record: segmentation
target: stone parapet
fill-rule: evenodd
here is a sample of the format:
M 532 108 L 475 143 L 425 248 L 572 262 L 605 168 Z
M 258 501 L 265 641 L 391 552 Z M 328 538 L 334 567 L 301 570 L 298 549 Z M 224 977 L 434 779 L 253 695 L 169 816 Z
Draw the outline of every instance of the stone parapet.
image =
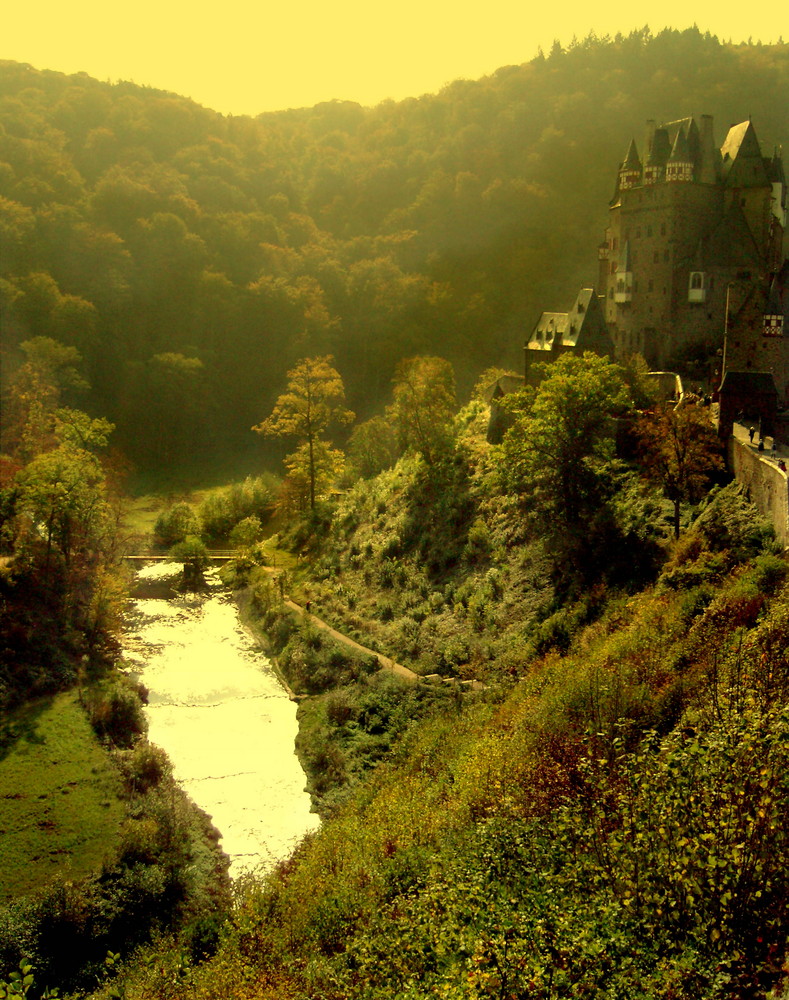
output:
M 785 547 L 789 547 L 789 476 L 786 471 L 781 469 L 779 463 L 783 462 L 789 469 L 789 449 L 780 447 L 773 449 L 773 440 L 768 437 L 764 442 L 765 451 L 758 451 L 758 436 L 752 444 L 749 440 L 748 431 L 742 424 L 734 424 L 734 431 L 728 440 L 728 455 L 729 467 L 736 480 L 747 488 L 750 498 L 761 514 L 770 520 L 774 527 L 778 539 Z

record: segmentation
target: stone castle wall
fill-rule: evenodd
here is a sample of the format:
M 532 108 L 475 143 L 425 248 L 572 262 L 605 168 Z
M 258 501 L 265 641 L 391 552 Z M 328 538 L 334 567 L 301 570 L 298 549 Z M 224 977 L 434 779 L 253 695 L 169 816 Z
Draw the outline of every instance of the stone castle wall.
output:
M 775 529 L 777 538 L 784 546 L 789 547 L 789 478 L 786 472 L 781 471 L 775 463 L 758 452 L 745 440 L 738 438 L 736 434 L 729 437 L 728 446 L 729 468 L 737 480 L 748 488 L 750 498 L 762 515 L 771 521 Z

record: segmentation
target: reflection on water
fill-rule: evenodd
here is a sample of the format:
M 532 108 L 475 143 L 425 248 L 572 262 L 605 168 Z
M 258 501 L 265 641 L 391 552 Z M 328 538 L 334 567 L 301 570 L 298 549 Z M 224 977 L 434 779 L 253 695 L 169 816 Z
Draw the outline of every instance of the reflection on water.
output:
M 304 833 L 317 827 L 318 819 L 309 812 L 310 798 L 304 790 L 305 778 L 295 754 L 296 710 L 268 664 L 240 625 L 237 610 L 222 590 L 215 574 L 209 573 L 209 593 L 164 599 L 140 597 L 132 602 L 125 626 L 125 654 L 149 690 L 149 739 L 164 749 L 173 763 L 175 776 L 193 800 L 210 815 L 222 835 L 222 847 L 231 859 L 231 876 L 257 867 L 266 870 L 287 856 Z M 177 565 L 157 563 L 144 567 L 137 575 L 143 591 L 146 583 L 177 574 Z

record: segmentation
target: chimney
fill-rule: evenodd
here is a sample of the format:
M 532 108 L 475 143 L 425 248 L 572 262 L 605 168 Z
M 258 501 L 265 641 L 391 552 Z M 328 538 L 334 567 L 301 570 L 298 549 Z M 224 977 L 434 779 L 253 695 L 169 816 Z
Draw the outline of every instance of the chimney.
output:
M 652 149 L 656 127 L 656 123 L 654 119 L 648 119 L 646 125 L 646 131 L 644 151 L 644 163 L 649 157 Z
M 719 177 L 718 165 L 720 154 L 715 144 L 713 133 L 713 117 L 709 115 L 702 115 L 701 119 L 700 140 L 700 162 L 698 182 L 708 184 L 715 184 Z

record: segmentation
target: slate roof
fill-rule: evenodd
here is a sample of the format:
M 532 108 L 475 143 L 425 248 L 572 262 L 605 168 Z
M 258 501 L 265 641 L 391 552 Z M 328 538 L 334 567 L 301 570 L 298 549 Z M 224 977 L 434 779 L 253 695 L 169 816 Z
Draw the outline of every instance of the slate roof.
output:
M 763 267 L 764 263 L 739 201 L 735 200 L 731 205 L 725 216 L 721 218 L 711 233 L 700 241 L 692 260 L 695 269 L 704 270 L 714 267 L 726 267 L 734 270 L 747 271 L 757 271 Z
M 642 169 L 642 164 L 638 154 L 635 138 L 631 140 L 626 157 L 621 168 L 623 170 L 636 170 L 640 172 Z
M 583 288 L 569 312 L 543 312 L 535 327 L 527 344 L 528 349 L 535 351 L 550 351 L 560 347 L 583 347 L 586 340 L 591 337 L 598 337 L 605 328 L 605 322 L 598 297 L 593 288 Z
M 742 371 L 725 371 L 720 388 L 721 394 L 730 393 L 739 395 L 758 396 L 778 396 L 777 390 L 773 376 L 771 372 Z
M 768 173 L 752 123 L 747 121 L 731 127 L 721 148 L 723 177 L 729 187 L 743 187 L 762 186 L 768 183 Z

